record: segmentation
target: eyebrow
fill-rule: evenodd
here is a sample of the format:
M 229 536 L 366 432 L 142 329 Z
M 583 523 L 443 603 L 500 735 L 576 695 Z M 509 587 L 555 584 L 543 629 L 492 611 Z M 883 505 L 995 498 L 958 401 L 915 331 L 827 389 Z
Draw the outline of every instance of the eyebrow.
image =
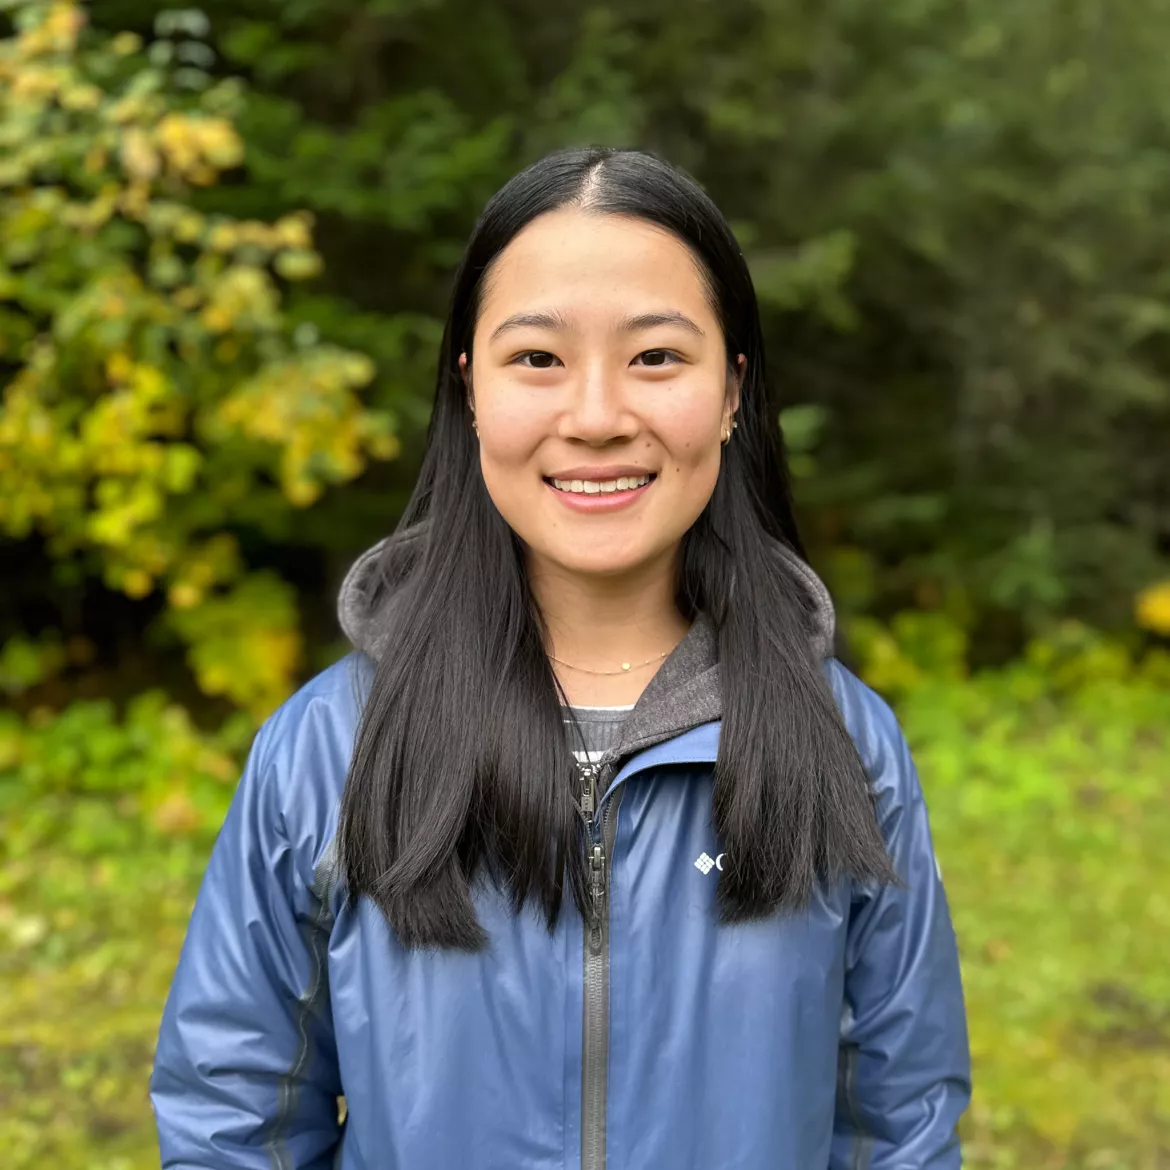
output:
M 618 331 L 625 333 L 639 332 L 662 325 L 676 325 L 700 337 L 704 336 L 704 331 L 692 320 L 680 312 L 672 310 L 663 312 L 652 312 L 623 318 L 618 324 Z
M 624 317 L 617 324 L 617 332 L 624 333 L 640 332 L 662 325 L 676 325 L 700 337 L 705 336 L 704 331 L 692 320 L 679 311 L 672 311 L 652 312 Z M 573 332 L 576 328 L 562 313 L 555 312 L 519 313 L 509 316 L 494 329 L 489 340 L 494 340 L 510 330 L 525 327 L 541 328 L 561 332 Z

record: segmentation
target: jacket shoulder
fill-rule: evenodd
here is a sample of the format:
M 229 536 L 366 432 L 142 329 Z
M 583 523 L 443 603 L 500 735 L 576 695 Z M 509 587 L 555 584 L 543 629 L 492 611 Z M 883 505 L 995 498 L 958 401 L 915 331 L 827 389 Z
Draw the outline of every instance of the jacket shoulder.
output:
M 879 817 L 885 824 L 900 812 L 922 800 L 921 787 L 905 736 L 889 703 L 834 657 L 825 661 L 825 672 L 837 704 L 878 798 Z
M 372 668 L 364 654 L 354 651 L 308 680 L 268 717 L 257 732 L 241 785 L 252 783 L 259 790 L 253 794 L 279 826 L 293 852 L 301 876 L 310 883 L 336 832 L 337 816 Z

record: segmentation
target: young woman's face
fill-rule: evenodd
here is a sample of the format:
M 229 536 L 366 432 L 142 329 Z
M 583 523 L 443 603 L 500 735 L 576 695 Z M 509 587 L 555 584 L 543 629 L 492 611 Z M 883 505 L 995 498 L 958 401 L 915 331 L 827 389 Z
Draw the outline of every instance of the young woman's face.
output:
M 693 255 L 674 234 L 638 219 L 564 209 L 538 217 L 519 233 L 497 259 L 484 288 L 470 366 L 460 357 L 478 427 L 483 477 L 496 507 L 534 556 L 570 572 L 611 575 L 634 571 L 673 551 L 711 497 L 720 466 L 722 438 L 737 407 L 744 357 L 735 376 L 729 373 L 723 336 Z

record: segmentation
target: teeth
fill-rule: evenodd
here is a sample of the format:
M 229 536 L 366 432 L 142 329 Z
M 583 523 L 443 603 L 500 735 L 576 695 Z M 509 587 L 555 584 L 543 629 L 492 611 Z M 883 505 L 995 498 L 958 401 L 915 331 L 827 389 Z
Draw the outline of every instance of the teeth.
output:
M 620 477 L 615 480 L 605 481 L 571 480 L 552 480 L 553 484 L 558 490 L 578 494 L 589 494 L 610 493 L 617 491 L 629 490 L 646 484 L 651 480 L 649 475 L 634 477 Z

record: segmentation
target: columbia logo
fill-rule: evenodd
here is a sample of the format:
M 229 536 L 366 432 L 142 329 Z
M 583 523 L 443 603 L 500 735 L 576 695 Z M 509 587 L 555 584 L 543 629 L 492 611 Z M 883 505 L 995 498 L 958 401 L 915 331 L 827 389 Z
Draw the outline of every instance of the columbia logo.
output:
M 716 860 L 704 851 L 694 863 L 695 867 L 704 874 L 708 874 L 716 864 Z

